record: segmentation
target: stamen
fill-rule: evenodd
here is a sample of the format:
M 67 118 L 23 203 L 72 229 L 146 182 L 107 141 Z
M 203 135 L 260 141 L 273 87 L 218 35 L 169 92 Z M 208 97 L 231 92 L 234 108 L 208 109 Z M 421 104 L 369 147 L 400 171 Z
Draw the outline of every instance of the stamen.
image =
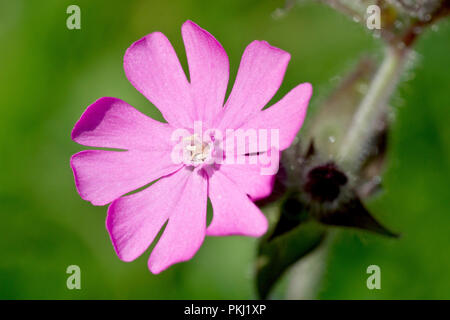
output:
M 203 163 L 210 158 L 211 154 L 211 144 L 207 142 L 202 141 L 197 133 L 192 135 L 184 138 L 185 144 L 184 148 L 185 148 L 188 159 L 186 159 L 188 164 L 195 165 L 193 166 L 199 165 Z

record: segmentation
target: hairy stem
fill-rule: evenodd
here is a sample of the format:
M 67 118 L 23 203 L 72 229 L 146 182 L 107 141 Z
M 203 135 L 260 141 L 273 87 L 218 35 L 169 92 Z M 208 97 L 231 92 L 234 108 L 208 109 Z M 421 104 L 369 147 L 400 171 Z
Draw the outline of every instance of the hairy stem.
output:
M 353 170 L 357 169 L 364 155 L 367 143 L 372 136 L 376 128 L 378 122 L 387 110 L 389 99 L 397 84 L 404 66 L 407 53 L 407 49 L 399 49 L 388 47 L 384 58 L 377 72 L 371 82 L 367 93 L 361 102 L 354 116 L 350 127 L 338 153 L 338 158 L 342 166 L 346 167 Z

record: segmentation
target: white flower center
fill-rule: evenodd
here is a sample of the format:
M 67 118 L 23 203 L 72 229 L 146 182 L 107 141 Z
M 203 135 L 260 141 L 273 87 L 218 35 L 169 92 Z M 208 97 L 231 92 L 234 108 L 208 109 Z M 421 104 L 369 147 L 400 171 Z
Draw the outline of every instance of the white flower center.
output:
M 194 134 L 183 139 L 184 143 L 185 154 L 185 161 L 187 164 L 196 166 L 205 163 L 211 159 L 212 149 L 212 144 L 204 141 L 197 135 L 199 134 Z

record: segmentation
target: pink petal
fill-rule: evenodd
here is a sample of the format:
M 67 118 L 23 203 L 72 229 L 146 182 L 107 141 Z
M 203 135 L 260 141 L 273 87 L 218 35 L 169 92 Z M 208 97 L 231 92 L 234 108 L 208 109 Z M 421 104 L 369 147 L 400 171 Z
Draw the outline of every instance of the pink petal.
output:
M 207 188 L 207 179 L 197 171 L 192 171 L 181 195 L 176 202 L 164 202 L 166 206 L 172 205 L 170 209 L 171 213 L 168 223 L 159 241 L 152 252 L 148 261 L 148 266 L 151 272 L 157 274 L 164 270 L 173 264 L 189 260 L 193 257 L 200 247 L 204 239 L 206 224 Z M 173 192 L 169 188 L 168 193 Z
M 202 120 L 208 125 L 222 109 L 228 82 L 229 72 L 229 64 L 227 54 L 219 42 L 209 33 L 191 21 L 186 21 L 182 27 L 182 34 L 186 50 L 189 68 L 191 88 L 195 102 L 197 114 L 196 120 Z
M 71 165 L 74 175 L 76 187 L 82 199 L 92 202 L 95 205 L 105 205 L 125 194 L 143 186 L 162 176 L 173 172 L 179 168 L 181 164 L 177 165 L 173 163 L 169 152 L 165 151 L 125 151 L 121 152 L 97 150 L 88 150 L 77 153 L 71 157 Z
M 272 106 L 255 114 L 248 122 L 243 125 L 242 129 L 246 130 L 250 129 L 257 130 L 264 129 L 268 130 L 268 135 L 270 138 L 271 130 L 279 130 L 279 141 L 275 142 L 277 145 L 272 144 L 272 142 L 265 144 L 259 143 L 257 151 L 261 152 L 266 151 L 271 147 L 281 150 L 288 148 L 291 144 L 301 127 L 305 118 L 308 104 L 312 94 L 312 86 L 308 83 L 303 83 L 294 88 L 279 101 Z
M 255 161 L 257 161 L 258 156 L 253 155 L 251 156 L 246 156 L 245 164 L 224 164 L 220 166 L 220 171 L 234 183 L 242 192 L 247 194 L 253 201 L 267 197 L 272 191 L 275 175 L 265 175 L 261 174 L 261 165 L 258 161 L 255 165 L 251 163 L 250 158 L 256 158 Z
M 175 127 L 180 128 L 193 127 L 194 106 L 190 91 L 189 84 L 175 52 L 171 44 L 164 34 L 158 32 L 154 32 L 135 42 L 126 52 L 124 58 L 124 68 L 127 77 L 134 87 L 146 97 L 159 109 L 166 120 Z
M 219 126 L 221 129 L 238 128 L 256 112 L 261 110 L 275 94 L 282 82 L 290 58 L 290 54 L 280 49 L 270 46 L 266 41 L 254 41 L 246 48 L 242 57 L 236 80 L 231 93 L 224 108 L 224 114 Z
M 174 129 L 166 123 L 162 123 L 154 120 L 141 113 L 125 102 L 117 98 L 103 97 L 98 100 L 89 106 L 75 125 L 72 134 L 72 139 L 80 144 L 95 147 L 126 149 L 160 150 L 171 148 L 170 139 L 172 133 Z
M 183 197 L 183 193 L 191 173 L 183 169 L 171 175 L 162 178 L 143 191 L 117 199 L 109 206 L 106 222 L 106 226 L 109 233 L 116 252 L 120 259 L 124 261 L 132 261 L 141 255 L 148 247 L 154 239 L 161 228 L 171 214 L 173 208 L 179 200 Z
M 262 235 L 267 231 L 268 223 L 266 218 L 256 206 L 241 189 L 221 172 L 221 169 L 213 173 L 209 179 L 209 190 L 208 194 L 213 207 L 213 218 L 206 231 L 207 235 L 217 236 L 238 235 L 253 236 L 257 237 Z M 242 179 L 247 178 L 243 175 Z

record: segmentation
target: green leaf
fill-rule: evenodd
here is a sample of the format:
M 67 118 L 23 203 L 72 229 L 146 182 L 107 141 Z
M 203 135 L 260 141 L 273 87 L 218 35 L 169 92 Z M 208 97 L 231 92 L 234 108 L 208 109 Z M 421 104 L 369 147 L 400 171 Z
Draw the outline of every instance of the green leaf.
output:
M 257 288 L 260 298 L 265 299 L 276 282 L 290 266 L 316 248 L 323 240 L 326 234 L 325 229 L 321 226 L 313 221 L 308 221 L 285 233 L 271 240 L 263 239 L 260 243 L 257 262 Z
M 280 217 L 273 231 L 268 239 L 270 241 L 279 236 L 295 228 L 301 223 L 305 221 L 309 218 L 309 213 L 306 207 L 299 199 L 297 194 L 294 193 L 287 196 L 285 200 L 281 204 Z
M 365 230 L 391 237 L 397 238 L 400 235 L 389 230 L 376 220 L 365 207 L 359 198 L 355 197 L 349 200 L 344 204 L 343 204 L 336 210 L 325 214 L 323 213 L 318 219 L 321 223 L 336 226 L 351 227 Z

